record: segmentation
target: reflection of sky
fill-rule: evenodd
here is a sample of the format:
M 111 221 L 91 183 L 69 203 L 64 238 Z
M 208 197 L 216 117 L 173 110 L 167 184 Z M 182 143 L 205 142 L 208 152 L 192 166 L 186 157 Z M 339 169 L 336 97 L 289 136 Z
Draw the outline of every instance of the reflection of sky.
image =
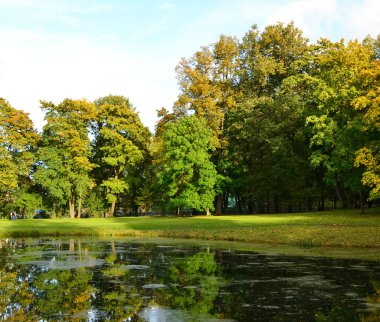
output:
M 79 261 L 74 258 L 67 258 L 64 260 L 57 261 L 53 258 L 49 260 L 31 260 L 20 262 L 20 264 L 29 265 L 33 265 L 40 268 L 43 268 L 59 270 L 74 269 L 82 267 L 93 267 L 104 264 L 106 260 L 100 259 L 95 259 L 83 260 Z
M 177 310 L 173 310 L 159 307 L 160 306 L 154 306 L 143 309 L 139 316 L 143 319 L 150 322 L 174 321 L 184 321 L 184 314 L 186 313 Z
M 142 310 L 142 311 L 139 315 L 139 317 L 147 321 L 152 322 L 175 321 L 177 322 L 182 321 L 189 321 L 196 320 L 194 321 L 223 322 L 231 322 L 236 320 L 228 319 L 221 319 L 223 318 L 214 319 L 209 316 L 201 316 L 203 315 L 195 316 L 190 314 L 184 311 L 176 310 L 165 308 L 159 307 L 158 305 L 154 305 L 146 308 Z
M 304 31 L 306 37 L 314 41 L 320 37 L 327 37 L 337 41 L 341 38 L 362 38 L 367 34 L 374 36 L 380 31 L 380 0 L 269 0 L 265 1 L 257 0 L 195 0 L 191 1 L 171 0 L 154 1 L 110 0 L 69 0 L 63 1 L 47 0 L 0 0 L 0 35 L 2 42 L 0 57 L 0 80 L 1 96 L 9 100 L 14 107 L 28 111 L 37 126 L 41 130 L 43 114 L 39 109 L 39 99 L 50 100 L 57 104 L 65 98 L 85 98 L 92 100 L 110 93 L 129 97 L 139 112 L 144 124 L 153 129 L 156 117 L 155 111 L 163 106 L 170 109 L 179 92 L 174 69 L 181 57 L 189 57 L 203 45 L 215 43 L 221 33 L 241 38 L 252 24 L 258 24 L 261 31 L 266 25 L 280 21 L 287 23 L 292 20 Z

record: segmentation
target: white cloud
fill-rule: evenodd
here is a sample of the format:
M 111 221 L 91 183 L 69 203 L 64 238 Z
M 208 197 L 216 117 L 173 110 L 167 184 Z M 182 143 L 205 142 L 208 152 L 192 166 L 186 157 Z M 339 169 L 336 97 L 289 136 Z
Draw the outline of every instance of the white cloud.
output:
M 164 105 L 171 105 L 174 94 L 169 80 L 165 78 L 165 70 L 170 65 L 170 61 L 164 60 L 153 61 L 147 57 L 124 52 L 120 48 L 103 46 L 84 38 L 68 36 L 52 36 L 20 30 L 7 31 L 0 32 L 0 37 L 6 45 L 6 50 L 2 51 L 0 55 L 3 62 L 0 66 L 0 95 L 6 98 L 16 108 L 22 109 L 29 113 L 36 126 L 41 130 L 42 124 L 42 113 L 39 109 L 39 100 L 50 100 L 57 104 L 67 97 L 76 99 L 83 98 L 91 100 L 110 94 L 123 95 L 129 97 L 140 113 L 144 123 L 152 129 L 155 122 L 155 110 Z
M 346 39 L 347 38 L 356 39 L 362 39 L 369 34 L 374 37 L 380 33 L 380 1 L 376 0 L 365 0 L 358 2 L 353 2 L 353 6 L 342 6 L 343 17 L 342 18 L 342 24 L 347 35 Z
M 300 1 L 293 1 L 275 11 L 268 19 L 267 24 L 271 24 L 279 22 L 289 23 L 292 19 L 297 27 L 301 29 L 306 37 L 310 38 L 313 42 L 322 37 L 325 37 L 336 41 L 342 38 L 349 39 L 362 39 L 369 34 L 373 36 L 377 35 L 380 31 L 380 1 L 376 0 L 347 1 L 331 0 L 321 0 L 317 1 L 311 0 L 302 0 Z
M 274 24 L 278 22 L 288 23 L 294 21 L 296 26 L 303 31 L 304 35 L 314 41 L 322 37 L 327 37 L 331 32 L 332 25 L 337 13 L 337 5 L 335 0 L 321 0 L 317 1 L 313 0 L 304 0 L 300 1 L 294 1 L 289 3 L 285 6 L 274 11 L 267 21 L 266 25 L 270 24 Z

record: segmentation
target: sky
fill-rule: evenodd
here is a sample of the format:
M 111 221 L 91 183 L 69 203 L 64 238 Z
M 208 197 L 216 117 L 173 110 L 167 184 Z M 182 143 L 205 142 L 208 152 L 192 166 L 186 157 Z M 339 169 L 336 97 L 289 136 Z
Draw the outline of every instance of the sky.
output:
M 221 34 L 242 38 L 252 25 L 256 23 L 261 32 L 267 25 L 279 22 L 287 23 L 293 20 L 295 24 L 312 43 L 323 37 L 336 41 L 342 39 L 362 39 L 368 34 L 375 37 L 380 33 L 380 0 L 374 0 L 197 0 L 0 0 L 0 96 L 6 99 L 13 107 L 28 112 L 38 131 L 42 129 L 44 116 L 40 108 L 40 100 L 53 101 L 56 105 L 66 98 L 94 100 L 110 94 L 127 96 L 138 111 L 143 123 L 153 131 L 156 120 L 156 110 L 164 107 L 170 110 L 179 93 L 179 88 L 174 69 L 182 57 L 189 58 L 201 47 L 217 42 Z

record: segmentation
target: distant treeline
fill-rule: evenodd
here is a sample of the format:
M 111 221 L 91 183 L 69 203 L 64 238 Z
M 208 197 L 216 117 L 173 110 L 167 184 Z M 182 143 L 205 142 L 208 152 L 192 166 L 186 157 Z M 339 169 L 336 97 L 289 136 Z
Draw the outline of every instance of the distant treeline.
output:
M 157 112 L 159 118 L 153 136 L 144 125 L 128 98 L 110 95 L 94 101 L 65 99 L 58 105 L 41 100 L 46 123 L 41 134 L 37 132 L 27 114 L 14 108 L 4 99 L 0 99 L 0 209 L 4 216 L 12 211 L 31 214 L 35 209 L 43 208 L 57 216 L 112 216 L 118 213 L 138 213 L 145 212 L 182 214 L 235 212 L 240 213 L 312 210 L 339 207 L 363 207 L 380 197 L 380 37 L 334 42 L 324 38 L 312 45 L 292 23 L 269 25 L 261 32 L 254 25 L 241 40 L 223 34 L 214 44 L 203 47 L 188 59 L 181 59 L 176 69 L 179 85 L 179 96 L 171 111 L 163 108 Z

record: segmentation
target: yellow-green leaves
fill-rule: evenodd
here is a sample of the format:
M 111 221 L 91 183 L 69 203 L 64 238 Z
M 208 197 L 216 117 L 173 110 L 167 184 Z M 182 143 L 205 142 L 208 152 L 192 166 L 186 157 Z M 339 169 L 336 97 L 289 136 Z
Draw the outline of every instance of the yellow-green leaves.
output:
M 22 111 L 15 109 L 4 99 L 0 97 L 0 200 L 6 199 L 11 200 L 14 193 L 20 186 L 23 177 L 27 179 L 30 174 L 30 168 L 35 159 L 34 152 L 39 139 L 38 133 L 35 130 L 32 123 L 27 114 Z
M 95 117 L 95 105 L 85 100 L 79 100 L 65 99 L 60 104 L 56 105 L 51 102 L 41 101 L 41 107 L 46 113 L 45 119 L 47 122 L 43 130 L 41 147 L 38 152 L 39 162 L 35 175 L 36 181 L 50 193 L 56 200 L 58 204 L 64 203 L 65 199 L 68 200 L 70 208 L 70 216 L 74 218 L 75 212 L 75 204 L 78 203 L 78 216 L 80 216 L 82 199 L 85 194 L 90 188 L 92 184 L 89 174 L 95 165 L 91 163 L 90 159 L 91 153 L 91 147 L 87 129 L 91 120 Z
M 366 169 L 363 174 L 362 179 L 363 184 L 371 187 L 370 197 L 373 199 L 376 199 L 380 197 L 380 159 L 379 148 L 376 152 L 366 147 L 364 147 L 357 152 L 356 156 L 355 165 L 358 166 L 362 165 Z
M 234 85 L 234 83 L 238 70 L 238 44 L 235 38 L 222 35 L 217 43 L 212 46 L 204 47 L 193 55 L 190 59 L 182 59 L 176 69 L 178 79 L 181 93 L 174 107 L 175 114 L 179 116 L 193 113 L 205 121 L 212 131 L 214 146 L 218 148 L 225 148 L 226 144 L 224 131 L 225 125 L 225 114 L 230 110 L 236 108 L 236 101 L 239 96 L 239 92 Z

